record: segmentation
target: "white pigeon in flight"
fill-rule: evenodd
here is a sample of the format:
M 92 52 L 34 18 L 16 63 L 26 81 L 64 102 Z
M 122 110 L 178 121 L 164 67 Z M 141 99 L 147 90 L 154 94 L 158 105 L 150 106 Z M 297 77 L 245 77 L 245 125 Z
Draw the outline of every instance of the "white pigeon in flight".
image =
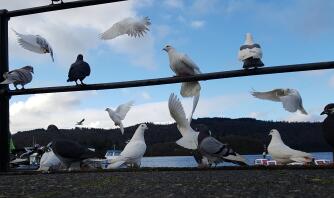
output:
M 116 23 L 110 28 L 100 35 L 100 39 L 106 40 L 113 39 L 121 35 L 127 34 L 128 35 L 132 37 L 139 37 L 144 36 L 144 35 L 149 29 L 148 27 L 151 23 L 149 18 L 145 17 L 140 19 L 131 17 L 122 20 Z
M 118 106 L 115 111 L 109 108 L 106 108 L 106 110 L 108 113 L 110 117 L 114 122 L 116 126 L 119 126 L 122 134 L 124 134 L 124 127 L 122 123 L 122 119 L 123 121 L 126 115 L 130 109 L 134 102 L 132 101 L 130 101 L 126 103 Z
M 272 136 L 271 140 L 268 146 L 268 152 L 272 157 L 275 160 L 280 164 L 287 164 L 293 162 L 298 162 L 305 163 L 312 162 L 313 158 L 311 154 L 293 149 L 286 145 L 284 143 L 281 138 L 280 134 L 277 129 L 272 129 L 268 135 Z
M 302 103 L 302 99 L 299 93 L 296 89 L 291 89 L 287 88 L 289 89 L 275 89 L 271 91 L 266 92 L 262 92 L 252 91 L 251 94 L 255 97 L 261 99 L 274 101 L 278 102 L 282 102 L 284 109 L 290 112 L 295 112 L 298 110 L 303 114 L 307 114 L 306 110 L 304 108 Z
M 246 39 L 244 45 L 241 46 L 239 51 L 238 54 L 238 59 L 244 63 L 243 68 L 247 69 L 250 68 L 255 68 L 264 66 L 263 62 L 261 61 L 262 55 L 262 50 L 259 44 L 253 42 L 253 38 L 250 32 L 246 34 Z
M 17 32 L 13 29 L 18 38 L 18 42 L 24 49 L 37 53 L 41 54 L 50 53 L 53 62 L 54 62 L 53 51 L 52 47 L 51 46 L 47 41 L 46 39 L 39 35 L 21 34 Z
M 137 167 L 140 167 L 142 158 L 145 153 L 146 149 L 146 145 L 144 137 L 144 133 L 148 128 L 146 124 L 140 124 L 136 130 L 133 136 L 122 152 L 115 159 L 111 160 L 110 164 L 108 165 L 107 169 L 115 169 L 120 167 L 124 164 L 129 165 L 133 165 Z
M 13 84 L 17 90 L 17 85 L 21 85 L 22 87 L 22 89 L 24 89 L 24 85 L 29 83 L 31 82 L 33 77 L 31 73 L 34 73 L 33 68 L 32 66 L 26 66 L 19 69 L 17 69 L 4 73 L 3 76 L 5 80 L 2 82 L 0 84 Z
M 171 117 L 175 120 L 178 129 L 182 136 L 183 137 L 176 141 L 177 144 L 185 148 L 194 150 L 197 149 L 198 143 L 197 138 L 199 133 L 195 131 L 191 128 L 190 123 L 186 118 L 186 116 L 184 110 L 180 101 L 177 97 L 177 96 L 172 93 L 169 98 L 168 105 Z

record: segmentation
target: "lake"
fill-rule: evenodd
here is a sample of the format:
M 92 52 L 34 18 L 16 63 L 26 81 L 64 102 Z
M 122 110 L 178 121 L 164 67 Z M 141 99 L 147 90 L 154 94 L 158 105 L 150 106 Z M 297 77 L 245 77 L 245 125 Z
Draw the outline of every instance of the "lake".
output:
M 142 160 L 141 167 L 197 167 L 197 164 L 193 156 L 166 156 L 164 157 L 144 157 Z M 315 152 L 311 154 L 316 158 L 314 159 L 328 159 L 333 160 L 332 157 L 332 153 L 330 152 Z M 254 165 L 254 160 L 260 158 L 262 158 L 262 155 L 243 155 L 246 159 L 249 165 Z M 235 166 L 235 164 L 226 162 L 222 163 L 221 163 L 217 166 Z M 270 157 L 268 158 L 267 156 L 267 159 L 271 159 Z

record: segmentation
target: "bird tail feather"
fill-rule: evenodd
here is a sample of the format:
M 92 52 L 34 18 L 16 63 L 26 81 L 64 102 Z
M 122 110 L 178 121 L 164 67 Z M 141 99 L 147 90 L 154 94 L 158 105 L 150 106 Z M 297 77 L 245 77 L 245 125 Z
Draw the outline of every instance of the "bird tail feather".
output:
M 119 162 L 118 160 L 116 161 L 117 160 L 113 161 L 115 160 L 111 161 L 111 165 L 110 163 L 107 167 L 107 169 L 116 169 L 123 165 L 125 162 L 124 160 L 120 160 Z
M 234 155 L 230 155 L 226 156 L 223 157 L 224 161 L 230 162 L 235 164 L 242 165 L 248 165 L 244 157 L 238 154 L 239 153 L 234 153 Z
M 122 123 L 119 124 L 122 135 L 124 134 L 124 127 Z
M 194 114 L 196 108 L 199 100 L 200 94 L 199 94 L 195 96 L 194 95 L 193 102 L 193 108 L 191 112 L 189 117 L 188 118 L 189 125 L 191 123 L 193 114 Z
M 308 114 L 304 108 L 302 107 L 301 106 L 300 111 L 301 113 L 307 115 Z
M 199 95 L 201 88 L 200 84 L 198 83 L 200 82 L 183 82 L 181 86 L 181 89 L 180 94 L 184 97 L 190 97 Z
M 5 81 L 0 82 L 0 84 L 9 84 L 13 83 L 13 81 L 8 79 L 3 80 Z

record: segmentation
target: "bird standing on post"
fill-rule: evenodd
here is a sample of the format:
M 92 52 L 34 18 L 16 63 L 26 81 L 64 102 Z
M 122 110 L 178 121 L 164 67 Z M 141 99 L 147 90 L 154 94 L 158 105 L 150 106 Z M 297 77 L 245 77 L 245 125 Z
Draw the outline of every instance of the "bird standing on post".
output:
M 249 33 L 246 34 L 246 39 L 244 45 L 241 46 L 238 55 L 238 59 L 244 63 L 243 67 L 244 69 L 255 68 L 264 66 L 263 62 L 261 61 L 262 55 L 262 50 L 259 44 L 253 42 L 253 38 L 251 34 Z
M 32 66 L 26 66 L 19 69 L 17 69 L 4 73 L 3 76 L 5 80 L 2 82 L 0 84 L 13 84 L 17 90 L 17 85 L 21 85 L 22 87 L 22 89 L 24 89 L 24 85 L 29 83 L 31 82 L 33 77 L 31 73 L 34 73 L 33 68 Z
M 334 103 L 332 103 L 327 105 L 326 105 L 323 112 L 322 111 L 321 115 L 326 114 L 327 116 L 323 122 L 322 127 L 323 135 L 328 144 L 332 147 L 333 160 L 334 162 Z
M 68 78 L 67 82 L 75 81 L 76 85 L 78 85 L 77 80 L 80 80 L 81 84 L 81 85 L 85 85 L 83 82 L 84 78 L 90 75 L 90 67 L 88 63 L 83 60 L 83 55 L 79 54 L 77 57 L 76 63 L 75 61 L 71 66 L 68 74 Z

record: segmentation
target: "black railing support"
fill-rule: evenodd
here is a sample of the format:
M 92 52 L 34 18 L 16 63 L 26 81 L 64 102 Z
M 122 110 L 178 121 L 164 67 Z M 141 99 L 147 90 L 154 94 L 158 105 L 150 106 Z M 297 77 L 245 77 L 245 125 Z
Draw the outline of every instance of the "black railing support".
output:
M 334 61 L 330 62 L 325 62 L 311 63 L 291 65 L 286 65 L 270 67 L 266 67 L 248 70 L 241 69 L 241 70 L 224 71 L 220 72 L 207 73 L 191 76 L 175 77 L 171 77 L 152 79 L 138 80 L 118 82 L 96 84 L 92 84 L 83 86 L 67 86 L 49 87 L 35 88 L 20 90 L 10 90 L 8 95 L 22 95 L 33 94 L 52 93 L 63 92 L 82 91 L 93 90 L 114 89 L 136 87 L 148 86 L 157 85 L 178 83 L 183 82 L 208 80 L 230 78 L 246 76 L 251 76 L 268 74 L 285 73 L 292 72 L 316 70 L 329 69 L 334 69 Z
M 8 171 L 9 165 L 9 96 L 5 92 L 1 92 L 0 95 L 0 172 L 4 172 Z M 3 74 L 8 71 L 9 66 L 8 65 L 8 24 L 9 18 L 7 15 L 7 10 L 0 10 L 0 81 L 3 81 Z M 0 85 L 0 90 L 8 90 L 8 85 Z
M 63 4 L 59 3 L 56 4 L 43 6 L 30 8 L 10 11 L 7 13 L 9 17 L 14 17 L 27 15 L 40 13 L 54 11 L 68 9 L 74 8 L 81 7 L 96 5 L 109 3 L 113 3 L 118 2 L 125 1 L 127 0 L 79 0 L 81 1 L 76 1 L 61 3 Z M 49 1 L 45 0 L 45 3 L 51 3 L 51 0 Z

